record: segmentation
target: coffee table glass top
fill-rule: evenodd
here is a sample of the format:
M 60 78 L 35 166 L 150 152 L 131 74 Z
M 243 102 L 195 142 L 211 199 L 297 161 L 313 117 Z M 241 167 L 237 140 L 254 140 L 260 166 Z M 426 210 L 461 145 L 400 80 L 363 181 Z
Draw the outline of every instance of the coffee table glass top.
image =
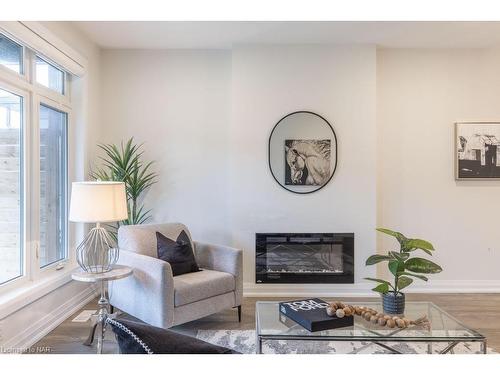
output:
M 280 338 L 313 339 L 380 341 L 448 341 L 459 340 L 468 341 L 483 340 L 484 336 L 466 326 L 431 302 L 407 302 L 404 316 L 412 320 L 416 320 L 426 316 L 430 322 L 430 329 L 419 326 L 413 326 L 403 329 L 383 327 L 369 322 L 359 316 L 354 316 L 354 326 L 314 332 L 310 332 L 292 320 L 281 315 L 278 308 L 279 302 L 260 301 L 256 303 L 256 314 L 257 334 L 264 339 L 267 337 L 275 339 Z M 358 302 L 354 303 L 343 302 L 347 304 L 370 307 L 380 312 L 383 311 L 381 302 Z

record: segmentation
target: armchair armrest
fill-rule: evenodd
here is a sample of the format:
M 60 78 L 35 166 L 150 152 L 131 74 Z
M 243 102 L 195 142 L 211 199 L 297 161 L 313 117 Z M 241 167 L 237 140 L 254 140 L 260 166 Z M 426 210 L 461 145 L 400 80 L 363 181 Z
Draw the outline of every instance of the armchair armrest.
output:
M 109 286 L 110 303 L 125 312 L 149 324 L 159 327 L 168 328 L 173 324 L 174 296 L 174 287 L 172 270 L 170 264 L 162 260 L 148 256 L 124 250 L 120 250 L 118 263 L 133 268 L 133 275 L 129 277 L 111 282 Z
M 229 273 L 233 275 L 235 279 L 235 292 L 236 306 L 241 305 L 243 281 L 243 250 L 225 246 L 203 243 L 198 241 L 194 241 L 196 258 L 198 265 L 202 268 Z

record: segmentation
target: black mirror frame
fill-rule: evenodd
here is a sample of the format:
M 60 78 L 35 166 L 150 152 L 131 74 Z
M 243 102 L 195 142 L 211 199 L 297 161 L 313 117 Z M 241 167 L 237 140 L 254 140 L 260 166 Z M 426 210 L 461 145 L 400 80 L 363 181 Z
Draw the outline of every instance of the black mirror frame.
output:
M 284 189 L 292 193 L 304 195 L 305 194 L 310 194 L 319 191 L 329 183 L 336 172 L 338 159 L 338 142 L 336 134 L 331 124 L 322 116 L 314 112 L 310 111 L 303 111 L 298 111 L 292 112 L 286 115 L 279 120 L 274 126 L 269 136 L 268 145 L 268 164 L 271 174 L 276 182 Z M 311 191 L 304 192 L 300 192 L 294 191 L 281 184 L 274 174 L 271 164 L 271 159 L 270 161 L 271 153 L 271 139 L 275 130 L 280 123 L 288 117 L 300 113 L 304 113 L 314 115 L 318 117 L 324 121 L 330 128 L 332 132 L 334 138 L 335 144 L 335 163 L 331 174 L 327 182 L 316 189 Z

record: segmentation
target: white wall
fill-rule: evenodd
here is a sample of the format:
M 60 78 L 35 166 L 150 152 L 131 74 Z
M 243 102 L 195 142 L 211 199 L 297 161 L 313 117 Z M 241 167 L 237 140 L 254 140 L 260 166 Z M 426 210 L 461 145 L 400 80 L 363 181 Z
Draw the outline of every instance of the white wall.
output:
M 153 222 L 166 222 L 177 221 L 186 223 L 197 239 L 219 243 L 229 243 L 229 233 L 227 221 L 227 198 L 228 129 L 230 109 L 230 53 L 225 51 L 113 51 L 102 51 L 102 96 L 107 99 L 102 111 L 103 134 L 102 142 L 118 143 L 133 136 L 136 142 L 144 142 L 145 158 L 157 161 L 153 169 L 159 173 L 158 182 L 147 195 L 145 203 L 147 208 L 153 208 Z
M 230 220 L 233 245 L 244 249 L 245 290 L 252 293 L 281 291 L 294 292 L 313 290 L 321 290 L 319 286 L 299 286 L 255 285 L 255 232 L 355 232 L 355 278 L 358 283 L 373 272 L 362 265 L 365 258 L 375 247 L 376 192 L 375 188 L 376 174 L 374 137 L 376 132 L 375 113 L 375 58 L 375 47 L 290 46 L 239 47 L 233 51 L 232 78 L 232 112 L 230 138 Z M 284 190 L 274 180 L 268 168 L 267 141 L 273 126 L 283 115 L 298 110 L 309 110 L 322 115 L 331 123 L 337 135 L 339 148 L 337 171 L 329 184 L 320 191 L 307 195 L 297 195 Z M 328 285 L 329 293 L 348 289 L 356 291 L 352 286 Z
M 480 182 L 464 181 L 458 182 L 454 180 L 454 121 L 500 121 L 500 51 L 475 49 L 455 50 L 391 50 L 378 50 L 377 69 L 378 179 L 378 217 L 379 225 L 399 229 L 410 236 L 419 236 L 431 241 L 437 249 L 434 260 L 445 270 L 432 278 L 425 288 L 462 291 L 500 289 L 500 276 L 497 268 L 500 263 L 500 232 L 498 228 L 498 208 L 500 204 L 500 183 L 494 181 Z M 394 246 L 395 242 L 382 242 Z
M 371 141 L 375 136 L 375 49 L 371 47 L 344 48 L 295 46 L 276 47 L 240 47 L 232 51 L 102 51 L 102 96 L 107 99 L 103 112 L 103 142 L 118 142 L 131 136 L 146 144 L 146 157 L 157 161 L 156 168 L 160 175 L 159 182 L 147 195 L 146 205 L 154 210 L 154 221 L 181 221 L 188 225 L 196 239 L 237 246 L 245 250 L 245 286 L 254 290 L 254 263 L 255 233 L 269 231 L 317 231 L 356 232 L 356 281 L 375 271 L 363 268 L 362 261 L 375 245 L 374 227 L 375 223 L 375 144 Z M 301 109 L 316 111 L 332 122 L 339 140 L 339 168 L 331 183 L 319 192 L 308 196 L 293 195 L 278 186 L 270 174 L 267 163 L 267 139 L 274 125 L 284 114 Z M 257 290 L 270 290 L 268 285 Z M 299 286 L 287 286 L 289 291 Z

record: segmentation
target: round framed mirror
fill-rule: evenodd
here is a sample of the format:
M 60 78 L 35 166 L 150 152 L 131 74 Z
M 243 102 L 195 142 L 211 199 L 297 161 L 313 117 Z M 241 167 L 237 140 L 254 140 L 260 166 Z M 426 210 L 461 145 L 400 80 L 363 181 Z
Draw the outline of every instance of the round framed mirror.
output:
M 268 154 L 270 171 L 275 180 L 285 189 L 291 192 L 299 194 L 307 194 L 317 191 L 325 186 L 331 179 L 337 167 L 337 139 L 333 128 L 327 120 L 318 114 L 307 111 L 297 111 L 284 116 L 274 127 L 269 137 Z

